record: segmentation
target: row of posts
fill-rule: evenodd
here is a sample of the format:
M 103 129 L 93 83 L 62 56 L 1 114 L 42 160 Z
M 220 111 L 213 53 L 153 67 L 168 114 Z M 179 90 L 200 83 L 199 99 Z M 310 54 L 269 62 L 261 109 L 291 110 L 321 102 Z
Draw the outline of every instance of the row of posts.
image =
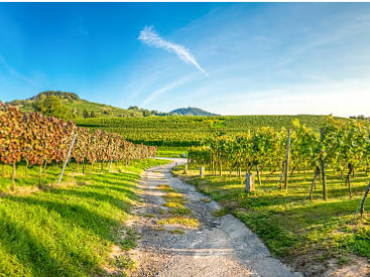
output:
M 289 169 L 290 151 L 291 131 L 292 130 L 288 129 L 287 143 L 286 158 L 283 164 L 282 175 L 282 177 L 284 173 L 284 187 L 287 191 L 288 187 L 288 177 Z M 254 180 L 255 182 L 255 174 L 250 172 L 249 171 L 246 175 L 245 184 L 245 188 L 246 192 L 250 192 L 254 191 L 255 187 Z M 323 184 L 323 196 L 324 200 L 327 200 L 326 178 L 325 173 L 325 160 L 320 161 L 321 165 L 321 169 Z M 205 167 L 201 165 L 200 169 L 200 173 L 199 174 L 200 178 L 204 178 L 205 172 Z M 320 138 L 322 142 L 324 139 L 323 129 L 321 127 L 320 132 Z M 186 163 L 184 173 L 187 173 L 188 167 Z

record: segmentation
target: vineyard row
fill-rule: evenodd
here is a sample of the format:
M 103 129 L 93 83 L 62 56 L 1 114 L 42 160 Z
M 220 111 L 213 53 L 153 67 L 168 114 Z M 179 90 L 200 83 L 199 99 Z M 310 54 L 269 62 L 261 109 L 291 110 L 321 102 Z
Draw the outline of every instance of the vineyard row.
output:
M 40 165 L 39 182 L 41 185 L 41 173 L 44 166 L 53 162 L 60 162 L 65 160 L 73 139 L 75 136 L 75 140 L 70 155 L 78 164 L 87 162 L 91 163 L 92 167 L 98 162 L 104 163 L 121 162 L 127 164 L 134 159 L 145 159 L 156 155 L 157 148 L 154 146 L 137 145 L 127 141 L 120 135 L 97 130 L 91 133 L 85 128 L 78 127 L 72 122 L 66 122 L 52 117 L 48 118 L 38 113 L 32 112 L 28 114 L 23 113 L 13 106 L 3 104 L 0 100 L 0 157 L 3 167 L 3 176 L 5 163 L 13 166 L 12 178 L 13 190 L 15 187 L 16 167 L 18 162 L 25 161 L 27 170 L 29 165 Z
M 249 131 L 241 135 L 232 135 L 228 134 L 215 136 L 206 140 L 203 146 L 190 148 L 189 153 L 190 164 L 209 165 L 214 175 L 217 170 L 221 176 L 224 170 L 229 170 L 230 176 L 235 169 L 240 177 L 242 171 L 249 173 L 254 169 L 257 174 L 257 179 L 261 185 L 260 172 L 267 169 L 271 174 L 281 172 L 281 178 L 286 171 L 286 181 L 288 176 L 288 168 L 290 169 L 289 174 L 293 174 L 296 169 L 314 171 L 313 181 L 310 190 L 310 196 L 312 200 L 312 191 L 319 174 L 322 178 L 323 186 L 323 198 L 327 200 L 327 192 L 325 178 L 325 170 L 328 168 L 332 169 L 345 180 L 345 184 L 348 188 L 350 197 L 352 197 L 351 182 L 351 176 L 355 176 L 355 171 L 361 171 L 370 172 L 370 126 L 365 122 L 350 120 L 335 119 L 329 116 L 321 128 L 319 133 L 296 120 L 293 121 L 294 128 L 289 131 L 283 128 L 279 130 L 269 127 L 262 127 L 253 132 Z M 288 182 L 283 186 L 288 190 Z M 287 156 L 287 149 L 290 150 Z

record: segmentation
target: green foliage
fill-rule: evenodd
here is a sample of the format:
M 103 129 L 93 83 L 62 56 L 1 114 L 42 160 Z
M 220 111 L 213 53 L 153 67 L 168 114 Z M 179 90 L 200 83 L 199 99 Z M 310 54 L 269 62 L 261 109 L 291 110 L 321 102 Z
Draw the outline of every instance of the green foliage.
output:
M 329 116 L 326 121 L 320 126 L 322 131 L 321 136 L 312 129 L 300 124 L 298 119 L 293 121 L 294 128 L 291 132 L 291 142 L 289 167 L 293 169 L 302 168 L 311 170 L 315 169 L 322 172 L 329 168 L 339 170 L 343 173 L 346 166 L 349 170 L 346 179 L 349 189 L 350 197 L 352 194 L 350 182 L 351 173 L 355 170 L 367 171 L 370 167 L 370 126 L 365 122 L 350 120 L 337 120 Z M 279 131 L 269 127 L 261 127 L 254 131 L 249 131 L 241 135 L 216 135 L 203 142 L 208 146 L 190 148 L 188 156 L 191 164 L 204 165 L 210 165 L 214 174 L 217 169 L 221 173 L 224 168 L 230 169 L 230 175 L 236 167 L 240 177 L 242 171 L 250 172 L 254 167 L 257 172 L 257 177 L 260 185 L 259 172 L 266 167 L 273 172 L 283 171 L 287 146 L 287 131 L 284 127 Z M 326 191 L 323 198 L 327 198 Z
M 129 164 L 131 160 L 138 159 L 143 159 L 155 156 L 157 147 L 140 145 L 135 145 L 123 139 L 120 135 L 95 130 L 91 135 L 87 129 L 77 127 L 71 122 L 66 123 L 53 117 L 46 117 L 38 113 L 33 112 L 29 114 L 24 114 L 12 105 L 4 105 L 0 100 L 0 161 L 4 164 L 13 164 L 12 183 L 15 190 L 16 164 L 21 161 L 26 162 L 27 166 L 30 164 L 40 166 L 39 177 L 39 185 L 42 185 L 42 168 L 53 162 L 59 162 L 66 159 L 67 153 L 72 141 L 73 136 L 75 142 L 70 153 L 72 158 L 79 163 L 90 162 L 92 166 L 97 162 L 101 162 L 102 171 L 105 163 L 109 162 L 111 167 L 113 162 L 122 162 Z M 55 96 L 46 96 L 45 101 Z M 55 101 L 53 98 L 47 103 Z
M 122 109 L 123 108 L 114 107 L 109 105 L 90 102 L 86 100 L 80 99 L 78 95 L 74 93 L 65 92 L 57 91 L 49 91 L 38 94 L 38 95 L 25 100 L 15 100 L 10 102 L 10 104 L 14 105 L 23 112 L 28 113 L 32 111 L 35 111 L 34 104 L 39 101 L 51 96 L 58 98 L 64 106 L 68 108 L 76 118 L 103 117 L 143 117 L 143 113 L 138 111 Z
M 296 116 L 185 116 L 163 116 L 165 117 L 154 116 L 138 118 L 109 118 L 83 119 L 79 118 L 75 120 L 77 125 L 94 129 L 100 129 L 121 134 L 128 140 L 135 143 L 143 143 L 147 145 L 153 145 L 171 147 L 182 147 L 199 146 L 210 137 L 220 133 L 235 135 L 242 135 L 249 131 L 253 131 L 262 127 L 271 127 L 278 131 L 283 127 L 287 129 L 294 127 L 293 120 L 297 118 L 303 124 L 317 132 L 319 131 L 319 127 L 325 123 L 327 117 L 321 116 L 298 115 Z
M 230 213 L 231 211 L 232 210 L 228 207 L 225 207 L 221 208 L 217 210 L 213 211 L 212 215 L 217 218 L 219 218 L 224 216 Z
M 192 164 L 196 164 L 200 166 L 205 165 L 209 165 L 211 158 L 211 151 L 210 147 L 202 146 L 198 146 L 200 147 L 190 147 L 188 157 Z
M 85 118 L 89 118 L 90 117 L 89 114 L 86 109 L 83 111 L 83 117 Z
M 58 97 L 51 95 L 48 96 L 39 98 L 33 103 L 34 110 L 46 116 L 53 116 L 60 119 L 67 120 L 75 118 L 75 114 L 72 114 L 71 109 L 61 103 L 63 102 Z
M 60 99 L 73 100 L 78 100 L 80 99 L 78 95 L 75 93 L 66 92 L 58 91 L 44 91 L 46 92 L 42 92 L 35 96 L 30 98 L 30 100 L 39 100 L 49 96 L 55 96 Z
M 151 112 L 149 110 L 145 110 L 143 113 L 144 116 L 147 117 L 151 115 Z
M 188 148 L 184 147 L 168 147 L 164 146 L 162 147 L 158 147 L 157 152 L 157 157 L 161 157 L 178 158 L 182 158 L 186 157 L 188 152 Z

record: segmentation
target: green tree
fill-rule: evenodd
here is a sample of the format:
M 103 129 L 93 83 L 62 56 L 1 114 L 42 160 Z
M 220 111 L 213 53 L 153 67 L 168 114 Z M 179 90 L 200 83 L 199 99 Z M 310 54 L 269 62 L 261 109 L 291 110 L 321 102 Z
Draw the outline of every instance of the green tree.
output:
M 84 118 L 88 118 L 89 116 L 89 114 L 87 110 L 85 109 L 83 112 L 83 116 Z
M 36 112 L 37 111 L 46 116 L 53 116 L 60 119 L 67 120 L 74 118 L 75 116 L 69 108 L 63 105 L 61 100 L 57 97 L 52 95 L 48 95 L 50 96 L 44 97 L 34 102 L 33 106 Z
M 143 112 L 143 116 L 147 117 L 151 115 L 151 114 L 150 110 L 144 110 Z

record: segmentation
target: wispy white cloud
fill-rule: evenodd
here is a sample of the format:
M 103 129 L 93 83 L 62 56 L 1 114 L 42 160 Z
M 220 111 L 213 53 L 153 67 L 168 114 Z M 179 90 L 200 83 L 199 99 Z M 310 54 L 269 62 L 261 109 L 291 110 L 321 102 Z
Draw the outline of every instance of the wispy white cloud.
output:
M 202 73 L 207 74 L 205 70 L 201 67 L 194 56 L 190 52 L 188 49 L 181 45 L 170 42 L 165 40 L 159 36 L 152 26 L 148 27 L 147 26 L 141 31 L 138 39 L 144 43 L 150 46 L 163 49 L 169 52 L 174 53 L 182 60 L 186 63 L 194 65 L 197 69 L 201 71 Z
M 162 87 L 162 88 L 156 90 L 149 95 L 143 102 L 141 106 L 145 106 L 151 102 L 156 98 L 162 94 L 166 92 L 176 88 L 187 83 L 193 79 L 193 75 L 191 75 L 186 77 L 175 81 Z
M 30 78 L 20 73 L 10 66 L 2 56 L 0 54 L 0 65 L 2 65 L 8 72 L 11 75 L 22 81 L 27 83 L 31 85 L 35 85 L 36 83 Z

